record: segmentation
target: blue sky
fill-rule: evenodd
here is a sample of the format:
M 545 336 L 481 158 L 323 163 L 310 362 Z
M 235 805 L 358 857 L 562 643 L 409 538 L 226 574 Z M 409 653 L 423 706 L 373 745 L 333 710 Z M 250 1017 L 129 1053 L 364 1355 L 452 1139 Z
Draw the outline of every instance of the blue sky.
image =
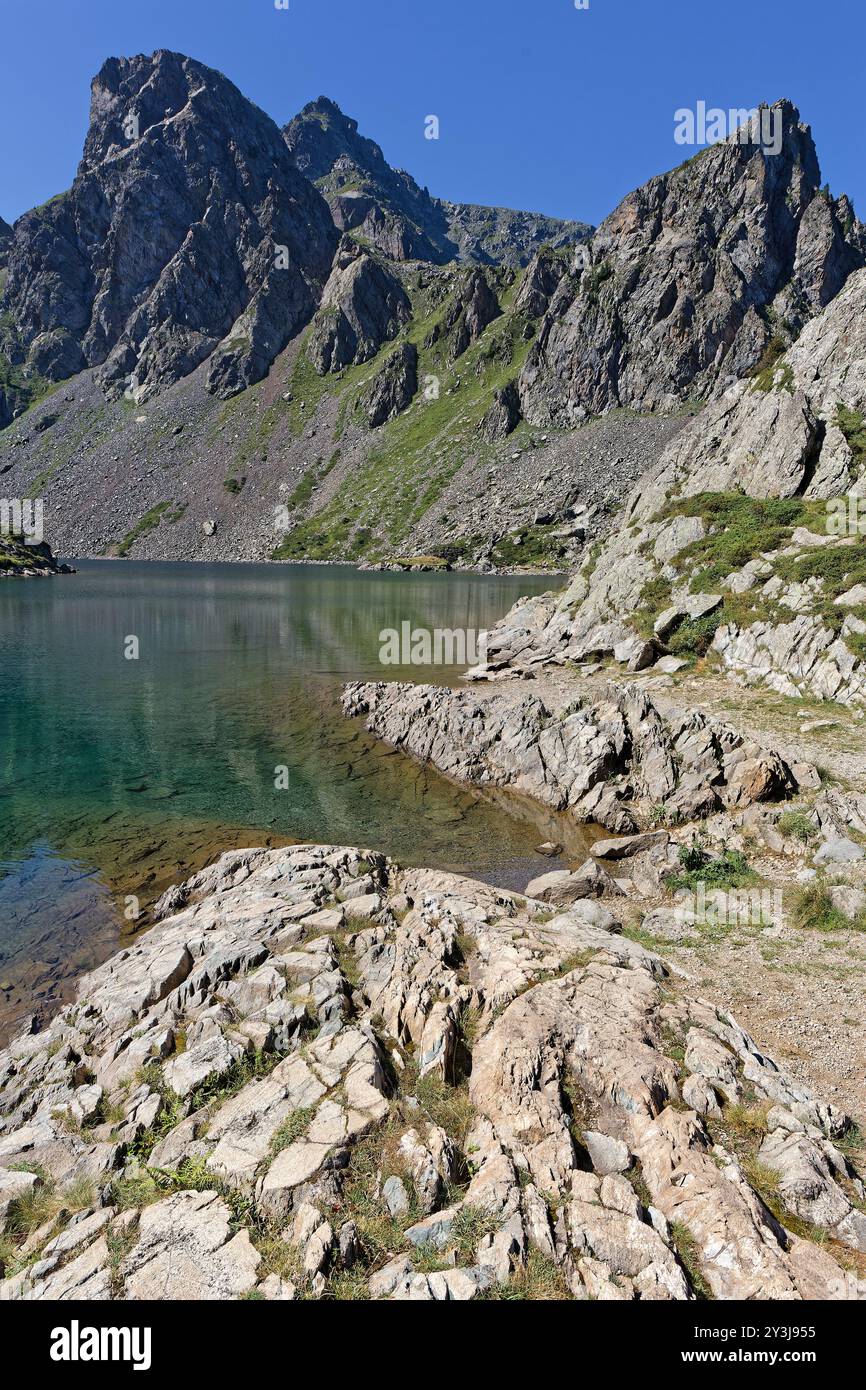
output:
M 271 0 L 0 0 L 0 212 L 8 221 L 70 185 L 86 131 L 90 79 L 106 57 L 172 47 L 218 68 L 281 124 L 319 93 L 330 95 L 379 143 L 390 161 L 408 169 L 434 193 L 459 201 L 503 204 L 598 222 L 634 187 L 689 154 L 673 142 L 674 111 L 703 100 L 713 107 L 744 107 L 788 95 L 812 124 L 824 175 L 835 192 L 849 192 L 862 217 L 866 212 L 861 100 L 866 39 L 866 6 L 859 0 L 732 0 L 702 5 L 696 0 L 595 0 L 579 12 L 573 0 L 289 0 L 289 10 L 277 11 Z M 441 120 L 440 140 L 424 140 L 424 118 L 433 113 Z

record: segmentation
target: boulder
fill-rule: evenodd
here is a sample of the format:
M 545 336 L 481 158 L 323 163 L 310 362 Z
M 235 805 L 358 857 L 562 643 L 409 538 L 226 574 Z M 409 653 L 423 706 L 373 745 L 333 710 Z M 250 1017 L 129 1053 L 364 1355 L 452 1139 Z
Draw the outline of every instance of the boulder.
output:
M 825 840 L 814 855 L 814 863 L 820 865 L 840 865 L 858 863 L 866 857 L 866 852 L 861 845 L 845 837 L 840 836 Z
M 133 1300 L 171 1300 L 200 1301 L 238 1297 L 254 1287 L 261 1258 L 245 1230 L 232 1235 L 230 1209 L 215 1191 L 181 1191 L 143 1210 L 140 1220 L 137 1241 L 120 1266 L 126 1298 Z

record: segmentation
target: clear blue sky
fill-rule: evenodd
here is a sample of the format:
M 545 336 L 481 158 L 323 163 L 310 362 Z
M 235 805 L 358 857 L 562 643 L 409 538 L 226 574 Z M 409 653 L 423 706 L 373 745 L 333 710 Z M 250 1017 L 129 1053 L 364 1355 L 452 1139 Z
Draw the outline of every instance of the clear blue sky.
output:
M 9 221 L 71 184 L 86 129 L 90 80 L 105 58 L 171 47 L 219 68 L 281 124 L 319 93 L 330 95 L 379 143 L 390 161 L 409 170 L 434 193 L 459 201 L 502 204 L 599 222 L 629 190 L 689 154 L 673 142 L 674 110 L 704 100 L 712 106 L 742 107 L 788 95 L 813 127 L 825 180 L 853 197 L 861 216 L 866 215 L 862 98 L 866 39 L 864 0 L 656 0 L 590 0 L 590 10 L 577 12 L 573 0 L 291 0 L 288 11 L 277 11 L 272 0 L 0 0 L 0 213 Z M 441 139 L 425 141 L 422 121 L 431 113 L 441 118 Z

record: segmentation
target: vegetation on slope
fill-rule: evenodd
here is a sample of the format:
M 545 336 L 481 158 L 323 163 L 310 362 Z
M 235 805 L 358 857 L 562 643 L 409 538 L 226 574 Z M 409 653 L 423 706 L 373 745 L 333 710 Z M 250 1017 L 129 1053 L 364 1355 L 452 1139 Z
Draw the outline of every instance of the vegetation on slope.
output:
M 708 533 L 683 549 L 674 561 L 682 586 L 694 593 L 723 593 L 723 604 L 702 619 L 684 621 L 667 644 L 673 655 L 702 655 L 709 649 L 717 628 L 730 622 L 744 627 L 756 621 L 791 622 L 795 612 L 762 595 L 763 580 L 745 593 L 735 594 L 722 588 L 725 578 L 754 559 L 786 549 L 796 528 L 803 527 L 819 535 L 826 535 L 827 511 L 824 500 L 753 498 L 737 493 L 703 493 L 670 501 L 654 519 L 660 521 L 679 516 L 702 518 Z M 816 581 L 809 611 L 818 615 L 831 631 L 838 634 L 847 615 L 866 619 L 866 606 L 839 606 L 834 601 L 843 593 L 866 580 L 866 542 L 862 537 L 846 545 L 817 545 L 790 555 L 773 554 L 766 578 L 776 577 L 789 585 Z M 675 581 L 657 575 L 644 588 L 635 618 L 641 632 L 650 636 L 655 620 L 670 604 Z M 852 650 L 858 650 L 858 638 L 845 638 Z
M 326 506 L 291 529 L 275 552 L 275 559 L 377 557 L 395 552 L 418 521 L 438 499 L 468 458 L 492 457 L 494 448 L 478 430 L 495 392 L 513 380 L 523 365 L 534 332 L 531 318 L 513 306 L 520 279 L 507 269 L 494 272 L 503 312 L 460 357 L 451 361 L 449 336 L 436 337 L 453 299 L 440 299 L 424 273 L 406 287 L 413 304 L 413 319 L 397 339 L 386 344 L 371 362 L 345 370 L 340 379 L 317 376 L 304 350 L 299 353 L 286 406 L 294 429 L 299 433 L 326 391 L 339 394 L 338 435 L 349 424 L 366 425 L 360 398 L 388 355 L 403 342 L 414 344 L 419 354 L 419 391 L 411 407 L 380 429 L 366 462 L 341 484 Z M 515 563 L 550 562 L 552 548 L 536 536 L 531 547 L 522 549 Z M 472 541 L 463 541 L 446 558 L 453 560 L 468 550 Z

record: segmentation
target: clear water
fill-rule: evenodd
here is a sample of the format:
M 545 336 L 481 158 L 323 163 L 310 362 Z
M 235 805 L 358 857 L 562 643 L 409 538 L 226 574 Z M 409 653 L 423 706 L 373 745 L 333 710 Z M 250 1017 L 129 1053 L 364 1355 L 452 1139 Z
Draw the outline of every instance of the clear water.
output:
M 161 891 L 232 846 L 305 840 L 357 844 L 384 850 L 402 862 L 444 867 L 519 887 L 545 863 L 532 853 L 540 838 L 565 832 L 540 810 L 462 789 L 375 741 L 339 711 L 339 688 L 348 679 L 459 680 L 457 669 L 381 667 L 378 659 L 380 630 L 409 620 L 414 626 L 484 628 L 503 615 L 520 594 L 550 588 L 550 578 L 445 574 L 384 574 L 331 566 L 209 565 L 83 561 L 73 577 L 0 582 L 0 1031 L 35 1009 L 44 1012 L 68 991 L 71 976 L 107 955 L 124 929 L 127 894 L 136 896 L 144 911 Z M 139 660 L 124 657 L 129 636 L 138 637 Z M 288 767 L 287 788 L 275 788 L 276 767 Z

